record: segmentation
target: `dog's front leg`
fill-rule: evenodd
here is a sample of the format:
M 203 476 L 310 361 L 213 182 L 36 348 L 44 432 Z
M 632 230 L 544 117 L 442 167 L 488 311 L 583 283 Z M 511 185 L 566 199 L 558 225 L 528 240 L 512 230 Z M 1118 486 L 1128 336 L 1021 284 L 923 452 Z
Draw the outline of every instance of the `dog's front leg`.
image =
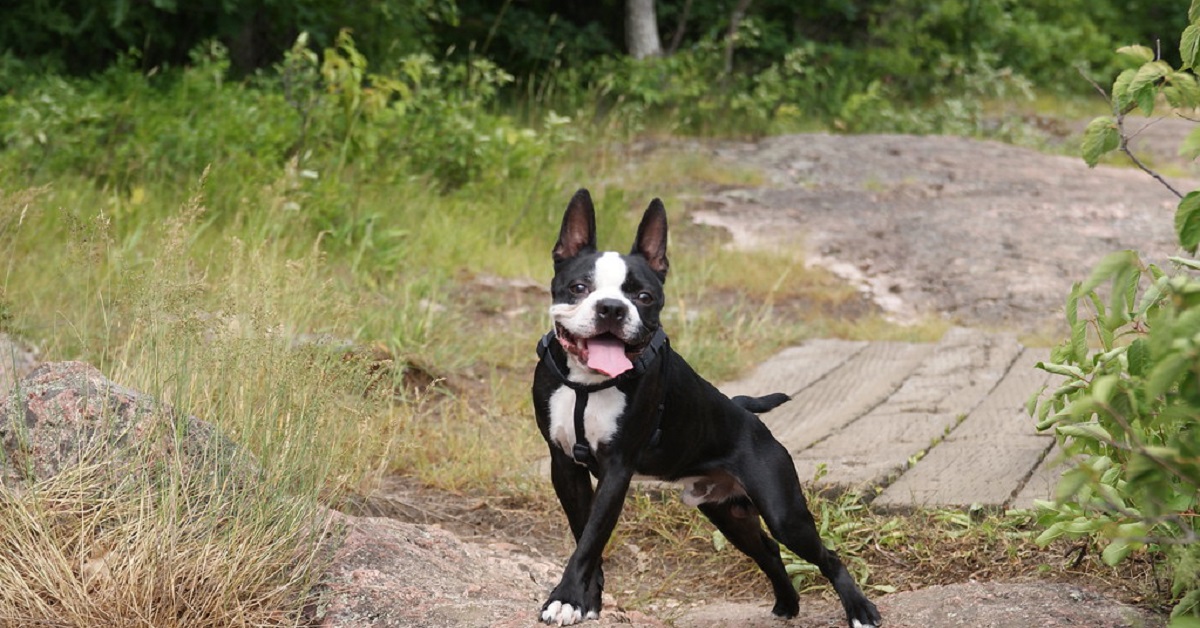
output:
M 557 497 L 567 518 L 572 533 L 577 543 L 582 536 L 592 505 L 594 494 L 590 475 L 586 468 L 574 462 L 572 458 L 555 445 L 551 445 L 551 479 Z
M 577 537 L 577 545 L 564 571 L 562 578 L 543 607 L 541 618 L 546 624 L 569 625 L 588 619 L 599 618 L 603 585 L 602 554 L 619 518 L 632 475 L 632 467 L 623 461 L 609 458 L 601 467 L 600 477 L 589 512 Z M 572 518 L 573 531 L 576 524 Z

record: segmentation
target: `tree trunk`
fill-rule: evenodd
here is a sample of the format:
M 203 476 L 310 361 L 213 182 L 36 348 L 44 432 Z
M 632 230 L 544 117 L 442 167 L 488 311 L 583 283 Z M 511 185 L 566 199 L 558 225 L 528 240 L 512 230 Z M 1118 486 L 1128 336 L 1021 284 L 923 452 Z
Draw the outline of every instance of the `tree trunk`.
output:
M 694 0 L 686 0 L 681 12 L 676 30 L 666 53 L 668 55 L 673 55 L 678 49 L 681 43 L 686 30 L 686 26 L 690 11 Z
M 654 0 L 626 0 L 626 43 L 630 55 L 636 59 L 642 59 L 653 56 L 662 56 L 662 49 L 658 31 Z
M 726 43 L 724 59 L 724 74 L 727 78 L 732 72 L 733 68 L 733 56 L 738 30 L 741 22 L 752 1 L 753 0 L 739 0 L 731 15 L 729 28 L 726 39 Z

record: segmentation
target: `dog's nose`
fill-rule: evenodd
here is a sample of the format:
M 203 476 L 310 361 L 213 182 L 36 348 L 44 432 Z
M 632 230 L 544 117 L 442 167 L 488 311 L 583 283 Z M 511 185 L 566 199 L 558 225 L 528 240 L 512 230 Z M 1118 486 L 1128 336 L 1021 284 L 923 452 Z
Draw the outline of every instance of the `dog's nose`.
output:
M 596 305 L 596 314 L 599 319 L 614 322 L 622 322 L 626 318 L 627 312 L 626 306 L 621 300 L 608 298 L 599 300 Z

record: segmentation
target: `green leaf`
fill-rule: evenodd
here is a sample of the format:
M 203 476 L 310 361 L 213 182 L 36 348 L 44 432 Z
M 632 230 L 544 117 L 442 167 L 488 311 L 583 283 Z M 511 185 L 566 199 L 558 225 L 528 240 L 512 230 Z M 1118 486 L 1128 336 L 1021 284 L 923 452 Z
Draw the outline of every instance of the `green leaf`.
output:
M 1200 156 L 1200 125 L 1190 130 L 1178 149 L 1178 155 L 1191 159 L 1194 159 Z
M 1109 315 L 1102 331 L 1109 332 L 1118 328 L 1130 321 L 1141 276 L 1140 270 L 1137 265 L 1138 259 L 1134 254 L 1134 263 L 1120 270 L 1113 279 Z M 1104 342 L 1106 348 L 1111 347 L 1112 341 L 1111 337 Z
M 1111 117 L 1103 116 L 1096 118 L 1089 123 L 1085 131 L 1081 146 L 1082 156 L 1089 167 L 1094 167 L 1102 155 L 1118 148 L 1120 144 L 1120 138 L 1115 121 Z
M 1119 538 L 1124 538 L 1136 543 L 1142 543 L 1149 533 L 1149 527 L 1147 523 L 1142 521 L 1133 521 L 1135 522 L 1120 524 L 1117 528 L 1117 534 Z
M 1200 104 L 1200 84 L 1198 84 L 1195 76 L 1187 72 L 1172 72 L 1167 78 L 1167 83 L 1163 90 L 1164 95 L 1170 105 L 1175 108 L 1192 108 Z
M 1025 406 L 1026 415 L 1027 414 L 1033 417 L 1036 411 L 1039 398 L 1044 391 L 1046 387 L 1044 384 L 1039 390 L 1031 394 L 1027 399 Z
M 1118 276 L 1122 273 L 1132 269 L 1137 271 L 1139 261 L 1138 254 L 1134 251 L 1129 249 L 1110 253 L 1097 263 L 1090 276 L 1080 287 L 1082 294 L 1092 291 L 1107 280 Z
M 1060 521 L 1052 524 L 1035 539 L 1035 543 L 1040 546 L 1045 546 L 1064 535 L 1065 522 Z
M 1181 247 L 1194 254 L 1200 242 L 1200 191 L 1191 191 L 1179 204 L 1175 216 L 1175 228 Z
M 1152 84 L 1132 93 L 1138 107 L 1144 115 L 1150 115 L 1153 113 L 1156 95 L 1154 87 Z
M 1080 283 L 1076 282 L 1072 287 L 1066 303 L 1066 316 L 1071 332 L 1071 339 L 1067 346 L 1070 360 L 1081 364 L 1086 358 L 1088 352 L 1086 338 L 1087 322 L 1078 317 L 1078 303 L 1083 294 Z
M 1054 398 L 1065 396 L 1087 387 L 1088 383 L 1083 380 L 1075 380 L 1059 387 L 1052 392 L 1051 397 Z
M 1124 539 L 1118 539 L 1109 544 L 1102 552 L 1102 558 L 1105 563 L 1110 566 L 1115 566 L 1124 560 L 1133 551 L 1133 543 Z
M 1115 375 L 1104 375 L 1094 380 L 1092 386 L 1092 395 L 1094 400 L 1101 404 L 1108 404 L 1112 398 L 1116 388 L 1119 378 Z
M 1162 289 L 1165 284 L 1165 280 L 1158 278 L 1142 293 L 1135 311 L 1135 316 L 1140 317 L 1145 316 L 1149 310 L 1160 302 L 1163 294 Z M 1152 268 L 1151 274 L 1155 274 L 1155 269 Z
M 1081 516 L 1067 523 L 1063 528 L 1067 533 L 1077 535 L 1093 533 L 1101 529 L 1107 522 L 1105 517 L 1090 518 Z
M 1154 60 L 1154 51 L 1148 47 L 1140 45 L 1129 45 L 1118 48 L 1115 52 L 1119 56 L 1135 65 L 1139 66 Z
M 1140 377 L 1144 375 L 1149 362 L 1149 350 L 1146 342 L 1143 338 L 1138 338 L 1131 343 L 1127 352 L 1128 362 L 1128 369 L 1131 376 Z
M 1130 99 L 1135 102 L 1145 115 L 1149 115 L 1154 111 L 1155 90 L 1158 84 L 1162 79 L 1173 71 L 1170 65 L 1163 61 L 1152 61 L 1140 67 L 1129 82 L 1126 100 Z
M 1154 399 L 1160 396 L 1177 383 L 1183 373 L 1190 365 L 1190 361 L 1185 355 L 1178 353 L 1171 353 L 1161 360 L 1155 365 L 1147 379 L 1145 390 L 1148 398 Z
M 1200 0 L 1192 0 L 1188 13 L 1188 21 L 1193 23 L 1200 20 Z
M 1200 617 L 1184 615 L 1182 615 L 1171 618 L 1168 628 L 1200 628 Z
M 1113 440 L 1109 432 L 1098 424 L 1092 423 L 1093 424 L 1060 425 L 1056 427 L 1056 431 L 1063 436 L 1068 436 L 1078 438 L 1083 438 L 1105 443 L 1111 442 Z
M 1136 93 L 1154 85 L 1160 80 L 1172 72 L 1171 66 L 1162 60 L 1147 62 L 1139 68 L 1131 82 L 1129 87 L 1132 92 Z
M 1187 69 L 1200 65 L 1200 24 L 1192 23 L 1182 33 L 1180 44 L 1180 53 L 1182 61 L 1181 69 Z
M 1071 377 L 1077 379 L 1083 379 L 1086 375 L 1080 368 L 1073 366 L 1039 361 L 1034 367 L 1053 374 Z
M 1174 256 L 1167 258 L 1171 261 L 1185 267 L 1195 270 L 1200 270 L 1200 260 L 1196 260 Z
M 1122 112 L 1126 112 L 1131 108 L 1134 98 L 1130 88 L 1132 81 L 1137 74 L 1137 69 L 1126 69 L 1120 73 L 1114 81 L 1112 89 L 1112 98 L 1117 109 Z

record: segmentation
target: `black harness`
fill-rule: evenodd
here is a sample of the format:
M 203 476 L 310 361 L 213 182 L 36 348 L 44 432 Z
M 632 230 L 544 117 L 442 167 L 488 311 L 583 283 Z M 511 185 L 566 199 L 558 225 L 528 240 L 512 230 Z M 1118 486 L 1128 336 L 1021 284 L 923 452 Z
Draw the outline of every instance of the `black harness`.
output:
M 555 361 L 549 349 L 557 340 L 556 332 L 552 330 L 542 337 L 537 346 L 537 353 L 541 361 L 561 383 L 575 391 L 574 417 L 575 443 L 571 453 L 575 462 L 587 467 L 594 475 L 597 471 L 596 461 L 586 436 L 584 415 L 590 393 L 610 388 L 622 382 L 640 378 L 657 358 L 662 355 L 660 370 L 665 373 L 667 361 L 664 354 L 669 350 L 668 338 L 660 327 L 654 334 L 646 347 L 632 362 L 634 367 L 612 379 L 593 384 L 584 384 L 571 381 Z M 666 388 L 663 386 L 663 397 L 657 405 L 654 418 L 653 430 L 649 443 L 652 448 L 661 440 L 661 421 L 664 405 Z

